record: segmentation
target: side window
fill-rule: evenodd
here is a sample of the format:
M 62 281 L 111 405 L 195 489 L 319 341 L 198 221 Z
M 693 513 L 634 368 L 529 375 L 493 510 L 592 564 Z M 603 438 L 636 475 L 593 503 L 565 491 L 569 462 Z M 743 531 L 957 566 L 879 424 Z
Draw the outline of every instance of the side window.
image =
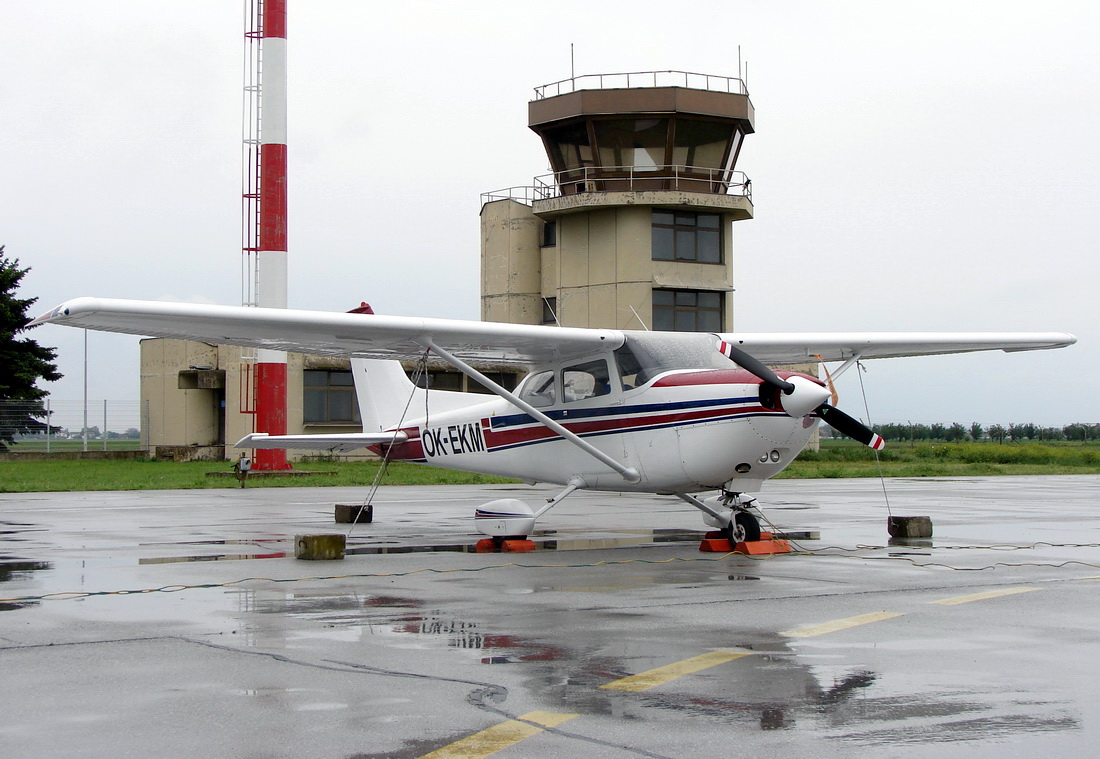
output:
M 610 393 L 610 377 L 606 361 L 596 360 L 562 369 L 563 400 L 567 402 L 606 395 Z
M 555 376 L 553 371 L 542 371 L 531 376 L 524 382 L 522 390 L 518 396 L 535 408 L 553 405 L 556 399 L 554 383 Z

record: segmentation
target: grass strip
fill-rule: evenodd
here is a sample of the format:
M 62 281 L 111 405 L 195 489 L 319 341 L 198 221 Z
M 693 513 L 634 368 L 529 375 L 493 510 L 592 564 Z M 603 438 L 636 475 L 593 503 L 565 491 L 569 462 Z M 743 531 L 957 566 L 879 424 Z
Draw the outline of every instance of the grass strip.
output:
M 880 453 L 881 470 L 886 477 L 930 477 L 1078 474 L 1100 474 L 1100 443 L 1007 444 L 985 443 L 896 444 Z M 186 489 L 239 487 L 236 480 L 228 477 L 207 477 L 208 472 L 229 473 L 232 462 L 178 462 L 143 460 L 46 460 L 32 461 L 0 461 L 0 493 L 69 491 Z M 780 475 L 780 479 L 878 477 L 880 468 L 871 449 L 838 441 L 824 441 L 820 451 L 806 451 Z M 318 472 L 307 477 L 250 478 L 248 488 L 349 486 L 366 487 L 373 483 L 379 464 L 375 462 L 337 462 L 307 461 L 294 464 L 295 470 Z M 393 463 L 382 483 L 389 485 L 495 484 L 517 482 L 509 479 L 464 473 L 405 463 Z

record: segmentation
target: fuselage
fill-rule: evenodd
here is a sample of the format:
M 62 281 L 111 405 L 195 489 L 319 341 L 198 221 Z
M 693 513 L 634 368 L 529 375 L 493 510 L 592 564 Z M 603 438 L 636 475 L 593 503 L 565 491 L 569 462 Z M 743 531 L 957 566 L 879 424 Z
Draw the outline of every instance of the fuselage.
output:
M 410 420 L 400 426 L 409 440 L 390 448 L 389 458 L 453 469 L 560 484 L 580 476 L 589 489 L 670 493 L 721 487 L 741 492 L 757 490 L 762 482 L 783 470 L 808 443 L 818 420 L 812 416 L 793 418 L 781 409 L 766 408 L 760 401 L 760 379 L 741 369 L 672 369 L 649 377 L 624 374 L 612 355 L 565 367 L 552 367 L 530 373 L 515 393 L 525 402 L 541 401 L 538 410 L 640 475 L 639 482 L 630 482 L 505 399 L 493 399 L 474 406 Z

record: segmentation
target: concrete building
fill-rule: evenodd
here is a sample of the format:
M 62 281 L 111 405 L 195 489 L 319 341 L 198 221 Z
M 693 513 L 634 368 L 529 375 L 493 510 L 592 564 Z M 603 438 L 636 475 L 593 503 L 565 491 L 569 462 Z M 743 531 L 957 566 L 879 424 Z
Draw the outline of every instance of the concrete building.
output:
M 741 79 L 676 72 L 582 76 L 538 88 L 529 106 L 529 125 L 543 141 L 553 172 L 525 187 L 485 194 L 481 218 L 482 319 L 492 321 L 633 329 L 732 331 L 733 222 L 753 218 L 750 182 L 735 166 L 744 136 L 753 132 L 753 108 Z M 236 457 L 231 444 L 254 429 L 256 354 L 239 348 L 151 338 L 141 342 L 141 399 L 151 452 L 158 457 L 223 459 Z M 287 371 L 287 434 L 352 432 L 361 428 L 348 361 L 290 353 Z M 458 372 L 434 369 L 426 380 L 430 387 L 485 392 Z M 519 376 L 507 367 L 478 367 L 506 387 L 514 387 Z

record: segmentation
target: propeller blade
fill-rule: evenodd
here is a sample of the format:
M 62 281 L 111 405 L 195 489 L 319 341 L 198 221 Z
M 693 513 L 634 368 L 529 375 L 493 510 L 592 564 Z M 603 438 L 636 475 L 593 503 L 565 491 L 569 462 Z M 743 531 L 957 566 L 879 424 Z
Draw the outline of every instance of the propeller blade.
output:
M 877 451 L 884 447 L 885 441 L 877 434 L 854 418 L 836 408 L 823 403 L 815 412 L 817 416 L 839 432 Z
M 725 341 L 718 340 L 718 349 L 722 354 L 764 382 L 776 388 L 789 395 L 796 389 L 794 384 L 783 380 L 772 370 L 743 350 Z

